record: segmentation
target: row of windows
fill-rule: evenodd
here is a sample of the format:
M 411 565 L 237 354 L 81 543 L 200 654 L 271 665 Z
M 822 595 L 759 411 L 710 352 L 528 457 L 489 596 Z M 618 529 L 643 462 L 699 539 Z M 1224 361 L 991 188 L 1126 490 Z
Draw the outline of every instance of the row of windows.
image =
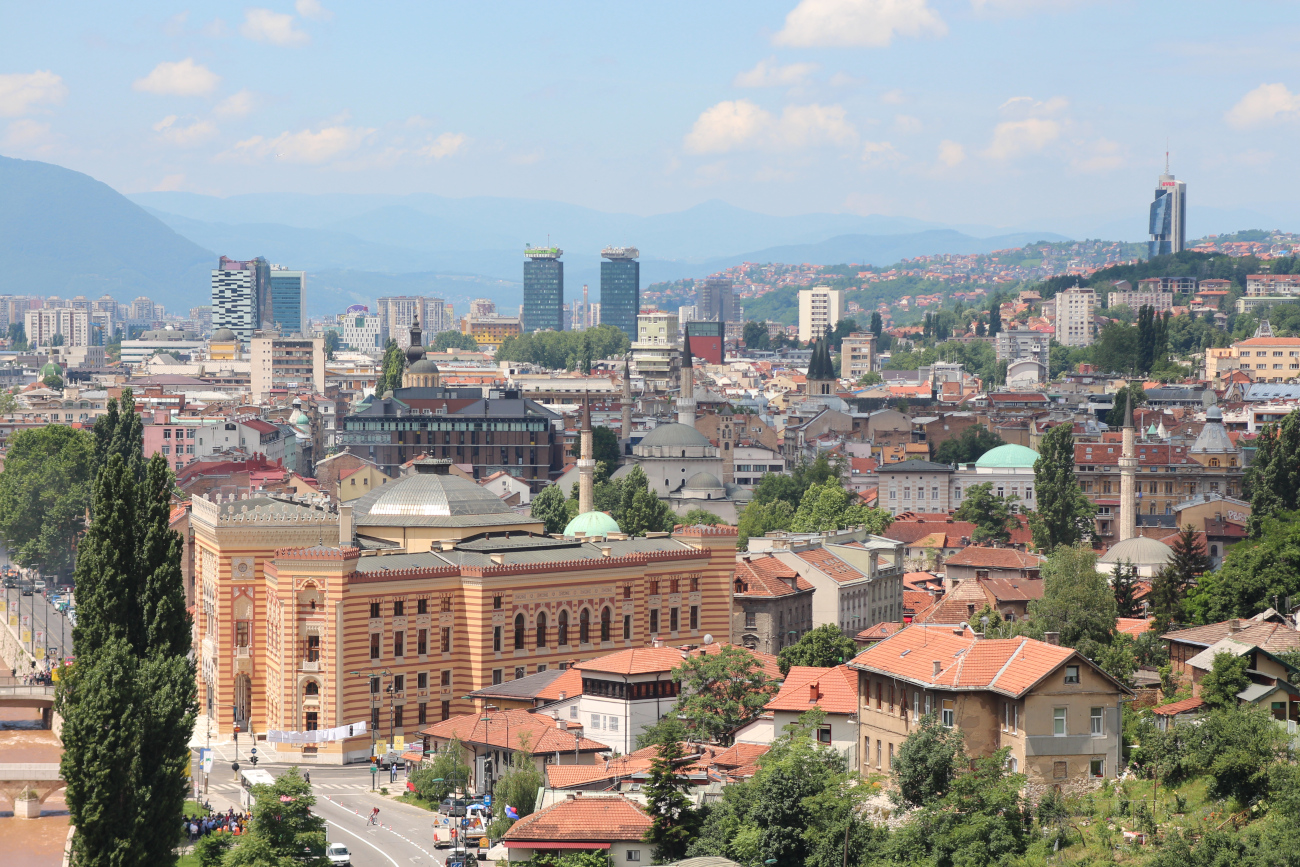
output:
M 391 604 L 392 616 L 397 617 L 406 616 L 405 600 L 394 600 Z M 429 598 L 415 599 L 415 614 L 420 615 L 429 614 Z M 381 609 L 382 603 L 377 601 L 369 602 L 369 618 L 376 619 L 382 617 Z M 448 613 L 452 611 L 452 597 L 443 597 L 440 601 L 440 612 Z M 501 597 L 495 597 L 498 601 Z
M 393 633 L 392 656 L 396 658 L 403 658 L 406 654 L 408 649 L 405 630 L 398 630 Z M 428 655 L 428 629 L 417 629 L 414 651 L 416 656 L 422 657 Z M 444 654 L 452 652 L 452 627 L 444 627 L 439 630 L 439 644 L 440 652 Z M 370 636 L 370 660 L 379 660 L 382 656 L 382 633 L 372 632 Z

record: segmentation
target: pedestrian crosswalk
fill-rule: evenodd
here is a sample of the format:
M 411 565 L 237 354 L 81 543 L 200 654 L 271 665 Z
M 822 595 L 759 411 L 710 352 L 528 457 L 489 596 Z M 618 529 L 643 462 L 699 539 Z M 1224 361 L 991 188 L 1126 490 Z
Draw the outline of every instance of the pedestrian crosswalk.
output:
M 331 791 L 335 792 L 354 791 L 367 791 L 371 788 L 369 782 L 363 783 L 314 783 L 312 787 L 314 791 Z M 214 783 L 209 784 L 209 791 L 223 793 L 236 792 L 240 790 L 240 785 L 234 782 Z

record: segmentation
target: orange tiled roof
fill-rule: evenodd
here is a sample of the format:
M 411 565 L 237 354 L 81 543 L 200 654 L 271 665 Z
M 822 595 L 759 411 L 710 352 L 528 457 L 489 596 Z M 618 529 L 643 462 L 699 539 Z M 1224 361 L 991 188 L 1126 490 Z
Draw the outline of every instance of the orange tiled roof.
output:
M 914 615 L 914 622 L 957 624 L 968 622 L 974 614 L 986 606 L 995 606 L 997 601 L 994 595 L 985 587 L 983 582 L 975 579 L 967 579 L 959 582 L 933 605 Z
M 639 807 L 623 796 L 580 796 L 568 798 L 519 820 L 504 835 L 505 845 L 553 842 L 582 842 L 641 841 L 652 822 Z
M 765 706 L 766 710 L 803 712 L 817 706 L 828 713 L 852 714 L 857 712 L 858 702 L 858 679 L 856 673 L 849 670 L 846 664 L 832 668 L 793 666 L 789 670 L 778 694 Z
M 840 583 L 858 580 L 866 576 L 861 572 L 826 549 L 819 547 L 797 552 L 796 556 L 823 572 L 833 580 Z
M 1152 622 L 1150 619 L 1138 618 L 1131 618 L 1119 617 L 1117 621 L 1116 631 L 1136 637 L 1152 628 Z
M 627 649 L 580 663 L 575 668 L 587 671 L 595 671 L 626 675 L 671 671 L 682 664 L 683 656 L 682 651 L 675 647 L 643 647 Z
M 728 770 L 754 765 L 760 757 L 770 751 L 770 745 L 760 744 L 738 743 L 712 756 L 711 763 Z
M 1008 548 L 991 548 L 979 546 L 970 546 L 945 560 L 947 565 L 1011 569 L 1038 569 L 1046 558 L 1041 556 Z
M 736 595 L 775 597 L 796 594 L 797 590 L 789 585 L 792 578 L 798 591 L 808 591 L 813 589 L 813 585 L 776 557 L 760 555 L 751 556 L 746 555 L 736 560 Z
M 581 694 L 581 673 L 577 668 L 571 667 L 538 693 L 537 698 L 550 701 L 557 701 L 564 697 L 572 697 Z
M 859 632 L 855 637 L 855 641 L 861 642 L 876 641 L 882 640 L 902 629 L 906 624 L 890 621 L 878 623 Z
M 420 734 L 445 739 L 456 738 L 464 742 L 482 744 L 503 749 L 516 750 L 520 748 L 519 739 L 522 734 L 528 738 L 531 754 L 536 755 L 575 750 L 574 730 L 567 728 L 557 728 L 556 721 L 549 716 L 530 713 L 523 710 L 507 710 L 486 713 L 487 722 L 483 721 L 484 714 L 480 712 L 456 715 L 420 730 Z M 608 745 L 580 736 L 576 748 L 581 752 L 602 752 L 611 749 Z
M 1204 705 L 1204 701 L 1199 697 L 1194 697 L 1153 708 L 1152 712 L 1157 715 L 1166 716 L 1173 716 L 1185 712 L 1197 709 Z
M 550 764 L 546 766 L 547 785 L 552 788 L 568 788 L 645 773 L 650 769 L 651 757 L 625 756 L 591 765 L 562 765 Z

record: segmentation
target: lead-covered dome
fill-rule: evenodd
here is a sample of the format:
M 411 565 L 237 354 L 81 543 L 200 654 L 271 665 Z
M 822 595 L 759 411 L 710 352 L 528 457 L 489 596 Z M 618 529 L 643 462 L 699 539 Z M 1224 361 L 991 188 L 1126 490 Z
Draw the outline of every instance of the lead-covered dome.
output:
M 678 423 L 673 423 L 659 426 L 650 431 L 640 442 L 638 446 L 671 448 L 682 447 L 712 447 L 710 440 L 693 427 Z
M 594 510 L 579 515 L 572 519 L 566 526 L 563 532 L 565 536 L 575 537 L 581 534 L 584 538 L 603 537 L 622 532 L 619 525 L 608 513 Z
M 1027 447 L 1016 444 L 1005 444 L 990 450 L 980 457 L 975 463 L 976 468 L 1004 469 L 1015 468 L 1033 468 L 1039 456 L 1037 452 Z

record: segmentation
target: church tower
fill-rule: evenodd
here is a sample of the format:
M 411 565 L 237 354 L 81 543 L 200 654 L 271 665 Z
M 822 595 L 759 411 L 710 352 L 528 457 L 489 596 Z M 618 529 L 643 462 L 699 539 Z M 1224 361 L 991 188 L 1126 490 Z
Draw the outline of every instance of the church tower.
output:
M 811 397 L 817 396 L 821 397 L 834 396 L 838 389 L 838 381 L 830 352 L 829 338 L 822 336 L 814 344 L 806 377 L 805 394 Z

